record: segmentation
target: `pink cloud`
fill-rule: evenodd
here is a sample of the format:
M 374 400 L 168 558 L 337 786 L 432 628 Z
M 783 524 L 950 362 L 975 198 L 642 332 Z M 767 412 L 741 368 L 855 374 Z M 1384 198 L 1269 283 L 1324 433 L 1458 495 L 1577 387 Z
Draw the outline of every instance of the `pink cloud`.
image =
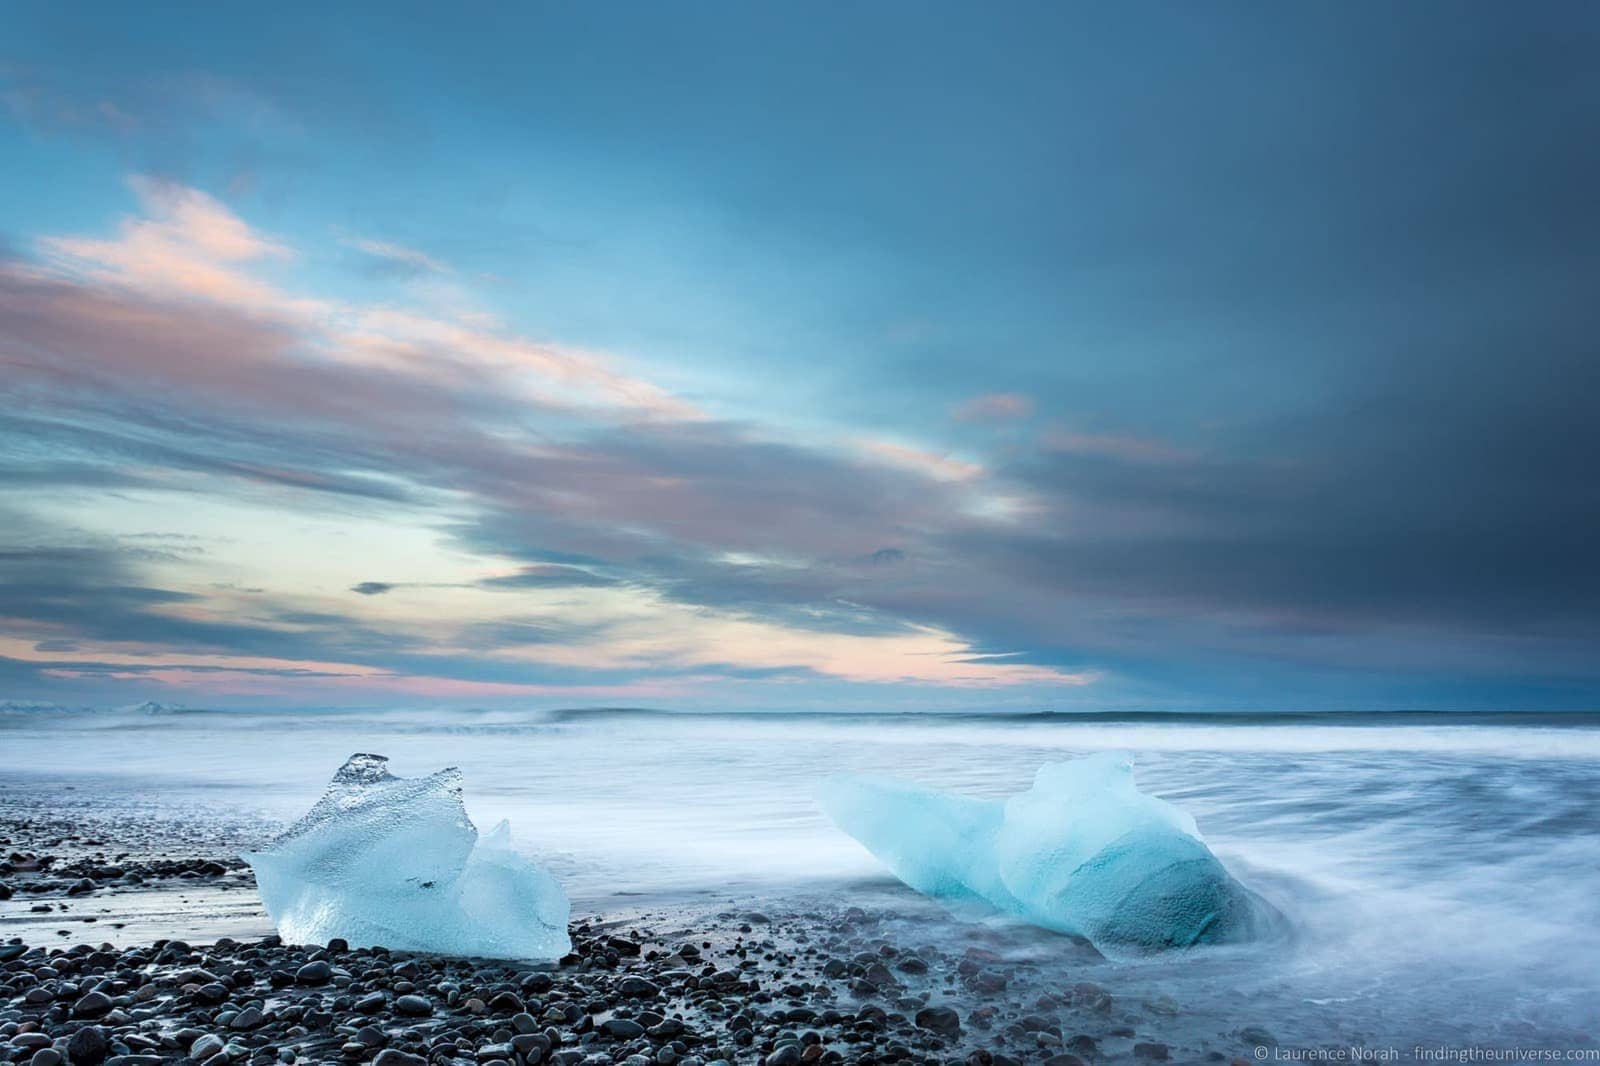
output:
M 976 422 L 998 422 L 1024 419 L 1030 416 L 1034 409 L 1033 401 L 1027 395 L 1011 392 L 986 394 L 971 398 L 954 409 L 953 416 L 957 421 Z
M 759 436 L 752 428 L 709 421 L 664 388 L 618 370 L 604 354 L 577 351 L 407 307 L 353 304 L 290 291 L 261 272 L 294 253 L 196 189 L 139 183 L 143 212 L 108 237 L 45 238 L 46 268 L 0 264 L 0 352 L 19 391 L 80 421 L 95 453 L 119 456 L 145 480 L 165 479 L 173 488 L 215 487 L 203 478 L 238 477 L 259 485 L 384 499 L 399 522 L 438 523 L 446 515 L 457 546 L 521 563 L 531 546 L 616 560 L 666 559 L 683 572 L 661 586 L 686 597 L 675 609 L 635 599 L 615 607 L 620 618 L 641 614 L 637 629 L 597 613 L 598 594 L 588 594 L 570 639 L 489 648 L 451 635 L 445 618 L 404 616 L 395 602 L 348 604 L 385 626 L 385 635 L 464 661 L 515 654 L 538 665 L 624 673 L 752 666 L 782 676 L 806 672 L 855 683 L 912 683 L 966 688 L 1087 684 L 1093 676 L 984 658 L 960 633 L 942 628 L 869 637 L 825 624 L 841 592 L 871 591 L 835 575 L 818 583 L 818 560 L 848 559 L 975 515 L 982 464 L 883 439 L 853 441 L 862 456 Z M 95 657 L 102 665 L 195 687 L 226 673 L 244 687 L 318 685 L 462 696 L 642 692 L 631 683 L 603 688 L 402 676 L 359 662 L 307 662 L 103 647 Z M 766 624 L 735 590 L 684 609 L 692 582 L 718 583 L 727 558 L 754 553 L 773 561 L 750 564 L 766 580 L 795 580 L 795 601 L 819 604 L 818 619 L 798 625 L 780 616 Z M 17 657 L 69 672 L 87 653 L 47 657 L 19 650 Z M 210 610 L 198 604 L 166 608 L 171 615 Z M 988 510 L 1012 510 L 1009 496 L 996 496 Z M 412 576 L 361 572 L 348 581 Z M 227 621 L 227 610 L 195 621 Z
M 166 300 L 207 303 L 295 331 L 305 353 L 334 364 L 382 367 L 424 379 L 433 387 L 447 389 L 464 375 L 496 375 L 496 390 L 548 406 L 620 413 L 632 418 L 691 420 L 702 417 L 693 405 L 648 380 L 620 371 L 610 355 L 544 343 L 497 330 L 480 315 L 440 316 L 410 309 L 344 302 L 290 292 L 255 272 L 265 264 L 294 257 L 288 246 L 258 231 L 216 199 L 197 189 L 138 177 L 130 179 L 143 213 L 123 220 L 114 237 L 48 236 L 37 243 L 54 277 L 117 287 Z M 417 263 L 423 254 L 394 245 L 363 241 L 367 251 Z M 218 350 L 211 358 L 227 359 L 227 350 Z
M 911 471 L 938 481 L 964 481 L 976 478 L 985 473 L 982 465 L 952 458 L 948 456 L 878 439 L 864 439 L 858 442 L 860 448 L 877 461 Z

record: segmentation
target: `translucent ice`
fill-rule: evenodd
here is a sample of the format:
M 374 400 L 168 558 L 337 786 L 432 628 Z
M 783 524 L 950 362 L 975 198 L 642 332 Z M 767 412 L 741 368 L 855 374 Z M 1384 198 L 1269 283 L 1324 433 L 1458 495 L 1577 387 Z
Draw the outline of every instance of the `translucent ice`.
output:
M 1031 789 L 1001 801 L 987 801 L 911 786 L 897 780 L 854 776 L 829 778 L 818 790 L 819 803 L 837 825 L 862 843 L 905 883 L 928 895 L 950 899 L 977 899 L 1043 927 L 1083 936 L 1105 951 L 1149 950 L 1246 939 L 1258 934 L 1274 917 L 1271 907 L 1237 882 L 1206 847 L 1192 818 L 1177 807 L 1137 790 L 1128 755 L 1105 753 L 1040 767 Z
M 423 778 L 401 779 L 389 773 L 383 756 L 356 754 L 341 767 L 318 803 L 265 850 L 243 855 L 254 870 L 261 896 L 283 939 L 293 943 L 321 943 L 337 936 L 359 946 L 520 959 L 553 959 L 567 954 L 569 903 L 559 883 L 541 867 L 511 849 L 509 826 L 503 821 L 481 840 L 462 803 L 460 771 L 452 767 Z

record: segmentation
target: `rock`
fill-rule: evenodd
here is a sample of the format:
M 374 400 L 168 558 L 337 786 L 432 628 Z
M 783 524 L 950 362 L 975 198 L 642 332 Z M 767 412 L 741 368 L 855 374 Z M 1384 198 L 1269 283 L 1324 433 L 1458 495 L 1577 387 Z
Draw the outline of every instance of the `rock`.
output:
M 490 999 L 487 1005 L 490 1011 L 497 1013 L 517 1014 L 523 1012 L 525 1008 L 523 1000 L 513 992 L 505 991 L 497 994 Z
M 68 887 L 67 892 L 68 896 L 76 896 L 86 894 L 94 891 L 97 886 L 94 881 L 87 878 L 81 878 Z
M 194 997 L 197 1002 L 207 1005 L 219 1005 L 228 998 L 229 992 L 227 987 L 218 982 L 212 982 L 201 986 L 194 992 Z
M 862 976 L 863 979 L 877 988 L 888 988 L 900 984 L 887 967 L 880 962 L 867 966 Z
M 1004 991 L 1008 985 L 1008 978 L 1001 974 L 990 971 L 981 971 L 970 978 L 969 985 L 974 991 L 985 994 L 994 994 Z
M 1114 1000 L 1103 988 L 1088 982 L 1082 982 L 1073 986 L 1068 997 L 1069 1003 L 1076 1007 L 1092 1010 L 1102 1013 L 1110 1013 Z
M 1079 1033 L 1075 1035 L 1065 1042 L 1066 1049 L 1084 1058 L 1091 1059 L 1099 1057 L 1100 1051 L 1097 1041 L 1091 1035 Z
M 353 1004 L 353 1010 L 363 1014 L 375 1014 L 384 1008 L 386 1001 L 383 992 L 372 992 L 362 997 Z
M 796 1044 L 786 1044 L 777 1048 L 764 1059 L 765 1066 L 799 1066 L 802 1060 L 802 1051 L 800 1046 Z
M 612 1018 L 605 1021 L 601 1026 L 602 1030 L 613 1037 L 620 1039 L 632 1039 L 644 1034 L 645 1028 L 632 1020 Z
M 394 1005 L 397 1012 L 408 1017 L 426 1017 L 432 1015 L 434 1009 L 432 1003 L 424 997 L 416 994 L 407 994 L 397 998 Z
M 927 1007 L 917 1011 L 914 1019 L 916 1027 L 948 1036 L 954 1036 L 960 1033 L 960 1016 L 954 1009 L 947 1007 Z
M 373 1066 L 427 1066 L 427 1059 L 421 1056 L 407 1053 L 391 1048 L 380 1052 L 373 1060 Z
M 45 1047 L 38 1050 L 28 1061 L 30 1066 L 61 1066 L 64 1060 L 60 1052 L 52 1047 Z
M 1135 1057 L 1155 1061 L 1166 1061 L 1170 1054 L 1168 1046 L 1163 1043 L 1153 1042 L 1134 1043 L 1133 1050 Z
M 537 1062 L 551 1046 L 551 1039 L 543 1033 L 522 1033 L 513 1036 L 510 1042 L 514 1050 L 529 1062 Z
M 109 1041 L 104 1029 L 94 1024 L 79 1029 L 68 1039 L 67 1050 L 68 1057 L 73 1066 L 99 1066 L 107 1056 L 109 1051 Z
M 189 1057 L 196 1061 L 203 1061 L 223 1050 L 224 1042 L 220 1036 L 208 1033 L 198 1038 L 189 1047 Z
M 317 986 L 325 984 L 331 980 L 333 971 L 330 964 L 322 960 L 318 960 L 304 964 L 296 971 L 295 976 L 298 983 L 309 986 Z
M 96 1018 L 104 1015 L 111 1011 L 113 1004 L 110 998 L 97 990 L 93 990 L 80 997 L 74 1004 L 71 1012 L 74 1017 L 83 1018 Z
M 238 1031 L 249 1031 L 258 1028 L 264 1023 L 265 1019 L 261 1010 L 254 1006 L 249 1006 L 237 1014 L 229 1023 L 229 1028 Z
M 628 976 L 623 979 L 618 986 L 618 990 L 622 995 L 635 998 L 654 998 L 659 995 L 661 990 L 658 985 L 644 978 L 636 976 Z

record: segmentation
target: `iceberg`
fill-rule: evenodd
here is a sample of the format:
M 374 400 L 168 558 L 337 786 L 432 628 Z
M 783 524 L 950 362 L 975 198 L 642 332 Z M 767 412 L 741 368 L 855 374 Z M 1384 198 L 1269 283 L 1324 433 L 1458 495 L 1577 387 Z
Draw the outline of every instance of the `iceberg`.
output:
M 907 885 L 929 896 L 951 900 L 975 900 L 1045 928 L 1084 937 L 1106 954 L 1134 953 L 1251 939 L 1265 932 L 1278 916 L 1271 906 L 1232 877 L 1205 844 L 1191 815 L 1136 788 L 1130 755 L 1107 752 L 1040 767 L 1029 790 L 1002 800 L 988 801 L 910 785 L 896 779 L 848 775 L 827 778 L 818 787 L 817 802 L 836 825 L 864 845 Z
M 324 795 L 313 808 L 262 851 L 242 854 L 254 872 L 261 897 L 282 938 L 291 943 L 321 943 L 338 937 L 355 946 L 526 960 L 556 959 L 571 951 L 567 932 L 570 904 L 560 884 L 548 871 L 512 849 L 509 825 L 503 821 L 481 839 L 462 802 L 462 774 L 454 767 L 414 780 L 392 776 L 382 755 L 355 754 L 338 770 Z

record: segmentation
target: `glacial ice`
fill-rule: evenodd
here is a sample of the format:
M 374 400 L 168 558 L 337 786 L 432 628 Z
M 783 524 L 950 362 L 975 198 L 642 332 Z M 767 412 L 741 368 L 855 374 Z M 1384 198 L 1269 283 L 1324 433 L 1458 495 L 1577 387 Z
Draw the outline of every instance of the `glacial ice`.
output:
M 555 959 L 571 951 L 567 930 L 570 907 L 562 887 L 548 871 L 511 849 L 509 825 L 503 821 L 481 839 L 463 806 L 461 772 L 452 767 L 422 778 L 404 779 L 390 774 L 384 756 L 357 753 L 342 766 L 317 804 L 264 850 L 242 855 L 254 870 L 263 903 L 286 942 L 308 944 L 341 937 L 354 946 L 374 946 L 448 954 L 521 959 Z
M 1138 952 L 1248 939 L 1260 934 L 1276 916 L 1270 906 L 1233 878 L 1205 845 L 1192 818 L 1179 808 L 1137 790 L 1128 754 L 1109 752 L 1041 766 L 1029 790 L 995 802 L 917 787 L 895 779 L 851 775 L 827 778 L 818 788 L 817 801 L 835 824 L 858 840 L 906 884 L 932 897 L 954 900 L 977 900 L 1042 927 L 1085 937 L 1106 953 Z

